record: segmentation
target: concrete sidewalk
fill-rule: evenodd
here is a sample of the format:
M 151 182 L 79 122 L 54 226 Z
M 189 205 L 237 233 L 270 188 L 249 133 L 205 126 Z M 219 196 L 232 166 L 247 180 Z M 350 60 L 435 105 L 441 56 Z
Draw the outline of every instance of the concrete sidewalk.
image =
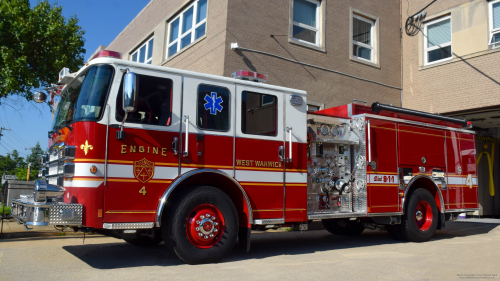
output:
M 3 229 L 1 234 L 0 232 L 0 239 L 4 239 L 23 238 L 28 237 L 51 236 L 65 236 L 84 235 L 80 232 L 75 233 L 72 229 L 68 228 L 62 232 L 55 229 L 53 225 L 43 226 L 31 226 L 28 228 L 34 228 L 31 230 L 26 230 L 22 224 L 19 224 L 14 218 L 9 220 L 3 219 Z M 1 221 L 0 226 L 1 228 Z
M 496 224 L 500 224 L 500 219 L 486 218 L 468 218 L 464 219 L 457 219 L 453 221 L 456 222 L 470 222 L 479 223 Z

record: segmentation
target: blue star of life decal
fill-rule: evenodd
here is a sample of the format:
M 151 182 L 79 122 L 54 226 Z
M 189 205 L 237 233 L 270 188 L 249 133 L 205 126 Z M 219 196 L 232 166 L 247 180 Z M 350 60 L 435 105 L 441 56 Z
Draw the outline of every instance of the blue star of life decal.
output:
M 205 106 L 205 110 L 210 110 L 210 114 L 212 115 L 216 115 L 218 110 L 220 113 L 224 107 L 221 104 L 223 101 L 222 97 L 217 97 L 217 93 L 215 92 L 211 92 L 211 96 L 207 94 L 204 99 L 207 102 L 203 105 Z

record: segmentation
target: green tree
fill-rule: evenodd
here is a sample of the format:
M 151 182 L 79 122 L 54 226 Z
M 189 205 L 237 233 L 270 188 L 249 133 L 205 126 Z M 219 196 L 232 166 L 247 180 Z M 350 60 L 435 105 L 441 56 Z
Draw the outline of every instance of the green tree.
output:
M 79 26 L 76 15 L 66 20 L 62 14 L 62 6 L 52 5 L 47 1 L 40 1 L 32 9 L 28 0 L 0 0 L 0 98 L 9 95 L 20 95 L 31 101 L 32 96 L 31 89 L 45 87 L 58 81 L 58 73 L 64 66 L 74 70 L 84 63 L 84 37 L 85 31 Z
M 31 168 L 32 172 L 33 170 L 38 171 L 40 168 L 41 167 L 40 162 L 40 158 L 43 154 L 44 153 L 38 141 L 33 149 L 32 147 L 31 154 L 26 157 L 26 163 L 31 163 Z

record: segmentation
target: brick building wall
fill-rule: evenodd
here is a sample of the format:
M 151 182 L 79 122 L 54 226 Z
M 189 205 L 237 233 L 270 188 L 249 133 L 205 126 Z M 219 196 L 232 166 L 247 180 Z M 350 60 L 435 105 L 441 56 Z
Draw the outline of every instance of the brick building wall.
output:
M 464 0 L 442 0 L 434 3 L 426 9 L 428 21 L 440 16 L 451 15 L 452 27 L 452 51 L 462 58 L 454 56 L 452 60 L 424 67 L 423 60 L 423 37 L 422 32 L 413 37 L 403 34 L 403 106 L 408 108 L 435 113 L 444 113 L 500 105 L 500 96 L 498 92 L 500 88 L 500 70 L 497 66 L 500 62 L 500 49 L 488 50 L 488 6 L 486 0 L 468 1 Z M 403 25 L 408 15 L 414 14 L 427 5 L 430 1 L 418 0 L 416 1 L 402 1 Z
M 269 53 L 306 63 L 330 69 L 397 87 L 401 86 L 400 65 L 400 51 L 399 26 L 400 16 L 399 1 L 394 0 L 388 1 L 389 5 L 380 5 L 372 1 L 346 1 L 332 0 L 326 1 L 325 52 L 288 42 L 290 10 L 290 0 L 273 1 L 257 0 L 252 1 L 234 0 L 229 2 L 227 21 L 227 36 L 225 47 L 224 75 L 228 76 L 234 71 L 242 69 L 255 71 L 268 74 L 270 84 L 300 89 L 308 92 L 308 99 L 325 103 L 325 108 L 331 107 L 352 102 L 353 98 L 364 100 L 370 103 L 377 101 L 400 106 L 400 90 L 367 82 L 319 69 L 301 65 L 271 56 L 245 51 L 234 51 L 230 49 L 230 43 L 237 43 L 242 47 Z M 350 15 L 350 7 L 380 18 L 380 60 L 380 67 L 375 67 L 349 59 Z

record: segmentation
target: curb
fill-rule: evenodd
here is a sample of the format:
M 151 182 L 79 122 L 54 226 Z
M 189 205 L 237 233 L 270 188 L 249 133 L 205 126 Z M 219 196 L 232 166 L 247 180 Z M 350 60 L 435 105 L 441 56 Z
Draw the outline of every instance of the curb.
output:
M 5 239 L 29 238 L 38 237 L 83 237 L 84 233 L 80 232 L 76 232 L 76 233 L 71 230 L 71 232 L 67 232 L 45 231 L 40 231 L 30 232 L 28 231 L 24 232 L 4 233 L 0 234 L 0 240 Z M 91 236 L 96 236 L 96 234 L 92 234 Z

